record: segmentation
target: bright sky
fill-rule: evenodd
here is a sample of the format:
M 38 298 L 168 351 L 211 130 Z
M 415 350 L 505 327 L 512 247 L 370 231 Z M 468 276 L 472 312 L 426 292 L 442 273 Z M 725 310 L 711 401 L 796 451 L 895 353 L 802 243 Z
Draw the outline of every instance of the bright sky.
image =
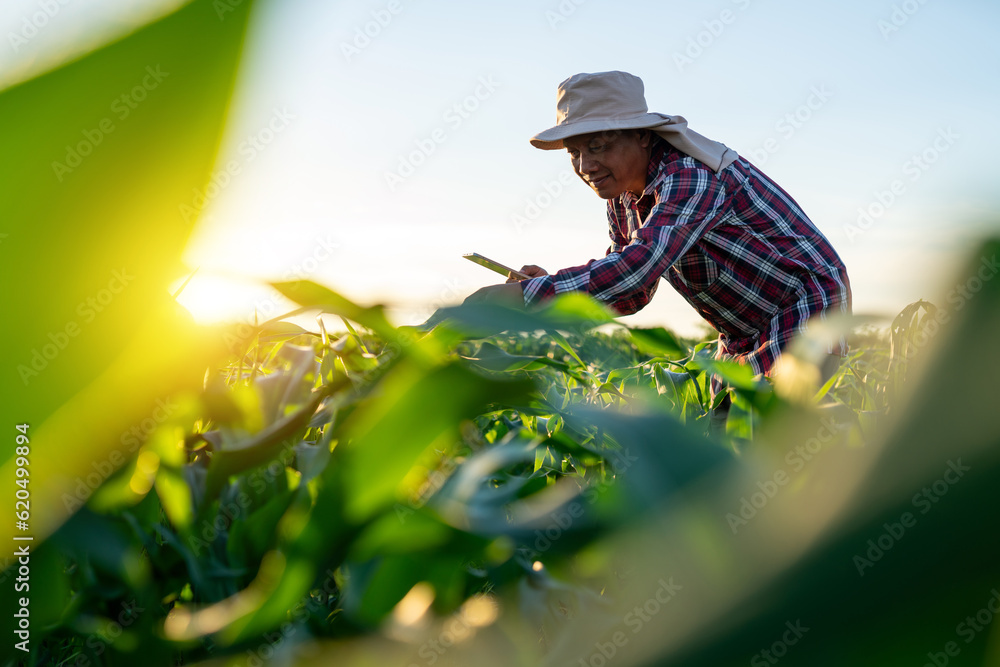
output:
M 571 173 L 566 153 L 534 150 L 527 138 L 554 124 L 557 83 L 574 73 L 621 69 L 642 77 L 650 110 L 686 116 L 692 128 L 739 151 L 790 192 L 839 251 L 851 276 L 856 312 L 892 314 L 916 298 L 939 298 L 975 239 L 998 227 L 993 160 L 1000 146 L 997 124 L 1000 5 L 988 1 L 892 0 L 807 3 L 724 0 L 696 3 L 595 0 L 487 3 L 378 0 L 338 3 L 316 0 L 259 2 L 230 128 L 219 164 L 236 161 L 239 174 L 219 175 L 184 261 L 199 272 L 181 299 L 202 319 L 243 316 L 271 293 L 253 284 L 264 279 L 309 277 L 363 303 L 389 303 L 398 323 L 413 323 L 499 277 L 460 258 L 473 250 L 515 267 L 532 262 L 553 271 L 603 255 L 608 243 L 604 203 Z M 44 61 L 45 50 L 88 27 L 116 30 L 116 9 L 176 4 L 160 2 L 62 0 L 65 4 L 25 50 L 0 44 L 0 68 L 12 71 Z M 626 321 L 697 333 L 700 317 L 663 283 L 651 305 Z M 17 30 L 45 1 L 12 0 L 0 10 L 2 34 Z M 870 211 L 871 223 L 859 224 L 859 209 Z

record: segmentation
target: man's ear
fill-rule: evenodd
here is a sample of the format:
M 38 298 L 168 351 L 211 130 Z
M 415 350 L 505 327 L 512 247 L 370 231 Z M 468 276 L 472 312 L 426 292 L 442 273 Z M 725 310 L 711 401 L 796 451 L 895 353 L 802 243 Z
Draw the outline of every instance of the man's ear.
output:
M 637 129 L 639 144 L 643 149 L 649 148 L 652 142 L 652 131 L 648 129 Z

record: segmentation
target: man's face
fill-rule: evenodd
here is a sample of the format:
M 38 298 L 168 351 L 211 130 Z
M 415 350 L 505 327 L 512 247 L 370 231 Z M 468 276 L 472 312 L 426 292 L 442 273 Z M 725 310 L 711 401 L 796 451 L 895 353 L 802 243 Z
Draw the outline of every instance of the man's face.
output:
M 644 189 L 650 153 L 651 137 L 649 131 L 631 131 L 627 130 L 586 134 L 567 138 L 563 142 L 570 156 L 574 170 L 602 199 L 614 198 L 629 190 L 639 196 Z

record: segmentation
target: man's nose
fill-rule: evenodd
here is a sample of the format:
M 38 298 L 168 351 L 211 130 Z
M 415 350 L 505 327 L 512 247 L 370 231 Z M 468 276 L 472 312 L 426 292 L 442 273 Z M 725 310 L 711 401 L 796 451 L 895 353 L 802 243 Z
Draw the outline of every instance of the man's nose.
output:
M 597 169 L 598 165 L 596 161 L 581 155 L 580 160 L 580 164 L 579 169 L 581 173 L 593 173 Z

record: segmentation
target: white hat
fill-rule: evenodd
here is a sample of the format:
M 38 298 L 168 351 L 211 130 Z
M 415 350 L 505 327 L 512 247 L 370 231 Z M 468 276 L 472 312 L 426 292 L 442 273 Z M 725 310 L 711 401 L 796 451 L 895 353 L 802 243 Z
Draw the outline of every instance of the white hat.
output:
M 644 95 L 644 85 L 640 78 L 625 72 L 612 71 L 608 72 L 577 74 L 560 83 L 557 92 L 557 125 L 530 138 L 531 145 L 544 150 L 556 150 L 564 147 L 563 140 L 572 136 L 610 130 L 639 129 L 651 129 L 678 150 L 698 160 L 718 173 L 739 157 L 734 151 L 689 129 L 685 118 L 649 112 Z

